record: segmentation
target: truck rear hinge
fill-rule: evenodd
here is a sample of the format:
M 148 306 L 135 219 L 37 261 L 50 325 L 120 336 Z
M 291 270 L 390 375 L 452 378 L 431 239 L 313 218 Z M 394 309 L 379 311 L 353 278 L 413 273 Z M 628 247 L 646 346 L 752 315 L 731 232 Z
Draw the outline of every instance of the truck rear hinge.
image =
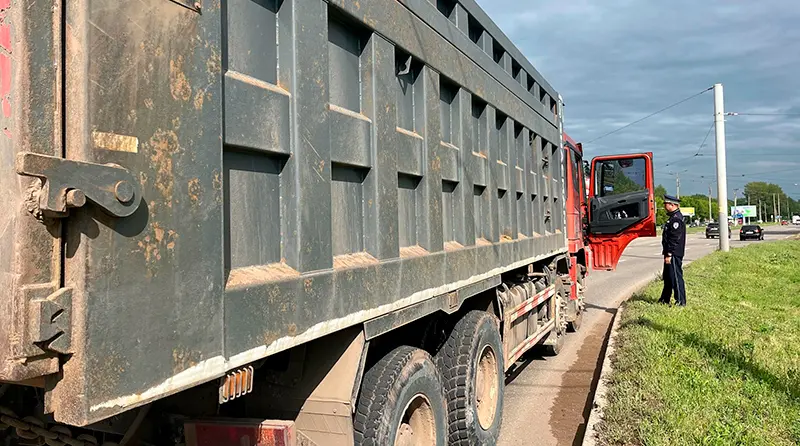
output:
M 53 218 L 67 218 L 69 208 L 83 207 L 88 199 L 109 214 L 118 217 L 128 217 L 137 210 L 141 201 L 141 188 L 132 173 L 121 166 L 83 162 L 28 152 L 22 152 L 17 155 L 16 170 L 18 174 L 42 179 L 41 189 L 37 192 L 38 210 L 45 216 Z
M 52 293 L 52 287 L 32 286 L 23 288 L 27 308 L 26 335 L 26 356 L 35 356 L 37 351 L 53 352 L 63 354 L 71 353 L 71 330 L 72 288 L 61 288 Z

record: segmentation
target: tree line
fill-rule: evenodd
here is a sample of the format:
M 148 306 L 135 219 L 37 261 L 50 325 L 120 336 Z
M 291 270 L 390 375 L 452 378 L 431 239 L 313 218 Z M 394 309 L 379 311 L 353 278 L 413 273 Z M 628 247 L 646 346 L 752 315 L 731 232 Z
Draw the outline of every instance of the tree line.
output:
M 763 182 L 750 182 L 745 185 L 743 194 L 738 196 L 737 205 L 748 205 L 748 197 L 750 205 L 758 206 L 760 200 L 761 205 L 760 218 L 770 222 L 777 213 L 773 211 L 773 196 L 775 204 L 775 211 L 777 211 L 777 203 L 780 202 L 781 213 L 784 219 L 790 219 L 792 215 L 800 214 L 800 203 L 788 196 L 779 185 Z M 708 219 L 717 220 L 718 206 L 718 200 L 712 197 L 710 212 L 708 195 L 698 194 L 681 196 L 681 207 L 695 207 L 695 218 L 704 221 Z M 663 185 L 658 185 L 655 190 L 655 195 L 657 207 L 657 223 L 660 227 L 667 221 L 667 215 L 663 208 L 663 197 L 667 192 Z M 734 204 L 734 200 L 730 199 L 727 207 L 728 211 Z

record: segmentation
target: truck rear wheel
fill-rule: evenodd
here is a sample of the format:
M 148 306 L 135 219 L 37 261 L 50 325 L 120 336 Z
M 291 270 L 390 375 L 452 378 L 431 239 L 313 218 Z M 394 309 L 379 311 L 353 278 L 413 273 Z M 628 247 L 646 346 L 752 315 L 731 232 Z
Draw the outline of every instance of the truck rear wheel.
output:
M 446 445 L 447 427 L 447 408 L 442 388 L 442 380 L 435 364 L 428 353 L 420 349 L 406 346 L 401 346 L 386 355 L 365 373 L 361 387 L 354 419 L 355 446 L 383 446 L 387 445 L 404 446 L 420 445 L 431 446 L 442 446 Z
M 563 287 L 560 278 L 555 281 L 556 293 L 553 298 L 555 311 L 553 316 L 554 322 L 554 327 L 545 344 L 545 353 L 550 356 L 557 356 L 560 352 L 564 344 L 567 327 L 566 317 L 567 305 L 564 294 Z
M 582 326 L 583 314 L 585 311 L 583 300 L 583 291 L 585 288 L 585 280 L 584 276 L 586 268 L 582 265 L 579 265 L 579 269 L 577 277 L 577 285 L 578 295 L 576 300 L 570 301 L 570 305 L 574 305 L 574 317 L 568 324 L 568 330 L 571 332 L 578 332 Z
M 443 376 L 448 408 L 449 444 L 469 446 L 480 444 L 495 444 L 499 435 L 503 408 L 504 369 L 503 348 L 496 317 L 484 311 L 472 311 L 463 316 L 455 326 L 444 345 L 436 355 L 436 362 Z

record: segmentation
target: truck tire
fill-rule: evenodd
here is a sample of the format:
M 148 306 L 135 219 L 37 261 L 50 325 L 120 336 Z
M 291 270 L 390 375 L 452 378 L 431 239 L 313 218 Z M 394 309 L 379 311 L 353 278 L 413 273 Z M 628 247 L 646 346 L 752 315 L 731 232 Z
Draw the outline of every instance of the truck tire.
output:
M 420 444 L 442 446 L 447 445 L 447 408 L 440 374 L 430 355 L 423 350 L 407 346 L 401 346 L 386 355 L 366 372 L 363 378 L 354 418 L 355 446 L 382 446 L 412 444 Z
M 555 325 L 549 336 L 548 341 L 544 347 L 545 354 L 549 356 L 557 356 L 563 347 L 567 329 L 567 324 L 565 319 L 566 313 L 566 304 L 563 285 L 560 279 L 555 280 L 555 289 L 556 293 L 553 298 L 555 301 Z
M 575 333 L 579 332 L 582 324 L 583 316 L 583 311 L 578 311 L 576 316 L 573 320 L 568 322 L 567 330 L 570 332 Z M 578 305 L 577 303 L 574 305 Z
M 583 313 L 585 312 L 585 308 L 582 308 L 582 295 L 579 295 L 577 300 L 570 304 L 577 306 L 576 314 L 575 318 L 568 323 L 568 331 L 575 333 L 579 331 L 581 327 L 583 318 Z M 578 277 L 578 281 L 579 287 L 584 288 L 585 286 L 585 281 L 584 276 L 585 268 L 583 265 L 579 265 Z
M 496 317 L 484 311 L 471 311 L 462 317 L 456 324 L 445 343 L 435 357 L 437 365 L 442 373 L 448 408 L 449 444 L 454 446 L 491 445 L 495 444 L 499 435 L 503 409 L 504 367 L 503 346 Z

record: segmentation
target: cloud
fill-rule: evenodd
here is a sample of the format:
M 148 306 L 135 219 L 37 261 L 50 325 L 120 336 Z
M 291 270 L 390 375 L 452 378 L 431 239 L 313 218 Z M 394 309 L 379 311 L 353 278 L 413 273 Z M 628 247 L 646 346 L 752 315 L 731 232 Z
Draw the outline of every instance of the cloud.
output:
M 800 113 L 800 59 L 794 53 L 800 45 L 800 2 L 777 0 L 748 1 L 700 2 L 693 0 L 675 0 L 668 2 L 632 0 L 574 0 L 567 2 L 545 2 L 525 0 L 477 0 L 480 5 L 565 99 L 565 129 L 577 141 L 588 141 L 720 82 L 725 86 L 726 111 L 764 115 L 727 117 L 728 172 L 757 172 L 752 160 L 764 157 L 789 168 L 800 161 L 800 116 L 775 116 L 784 113 Z M 654 152 L 657 172 L 668 171 L 671 161 L 686 170 L 686 178 L 715 176 L 715 147 L 713 130 L 697 158 L 678 162 L 696 153 L 712 122 L 713 98 L 710 92 L 652 118 L 585 147 L 589 155 L 637 150 Z M 800 196 L 791 174 L 764 174 L 752 179 L 779 182 L 789 194 Z M 705 186 L 686 184 L 690 192 L 703 192 Z M 800 178 L 800 166 L 794 178 Z

